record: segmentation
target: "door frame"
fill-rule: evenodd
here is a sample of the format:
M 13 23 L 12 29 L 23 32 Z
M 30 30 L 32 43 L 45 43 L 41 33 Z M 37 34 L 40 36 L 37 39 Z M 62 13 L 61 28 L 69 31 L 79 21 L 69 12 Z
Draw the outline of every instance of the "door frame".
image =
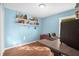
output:
M 4 15 L 5 17 L 4 11 L 5 13 L 4 8 L 4 4 L 2 3 L 0 3 L 0 7 L 1 11 L 0 9 L 1 16 L 0 21 L 0 28 L 1 28 L 0 32 L 1 38 L 0 36 L 1 42 L 1 51 L 0 52 L 2 57 L 4 50 Z
M 70 15 L 72 16 L 67 16 L 59 18 L 59 32 L 58 36 L 60 37 L 60 33 L 61 25 L 61 21 L 65 19 L 72 18 L 76 18 L 76 16 L 74 15 Z

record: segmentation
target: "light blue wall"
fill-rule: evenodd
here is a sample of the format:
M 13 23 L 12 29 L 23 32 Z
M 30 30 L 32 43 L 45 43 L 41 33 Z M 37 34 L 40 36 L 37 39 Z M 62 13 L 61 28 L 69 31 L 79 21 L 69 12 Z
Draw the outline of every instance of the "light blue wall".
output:
M 43 34 L 49 33 L 53 33 L 54 31 L 58 36 L 58 30 L 59 32 L 58 28 L 59 30 L 59 25 L 58 21 L 59 23 L 59 18 L 72 15 L 74 14 L 74 10 L 71 10 L 67 11 L 57 14 L 44 18 L 40 18 L 39 21 L 40 25 L 36 28 L 38 29 L 34 29 L 34 27 L 32 26 L 24 26 L 20 24 L 16 23 L 16 11 L 5 8 L 5 17 L 4 22 L 5 20 L 4 24 L 5 32 L 4 30 L 5 34 L 4 32 L 5 36 L 5 41 L 4 39 L 5 43 L 5 48 L 15 46 L 17 43 L 17 45 L 20 44 L 31 42 L 39 39 L 40 33 Z M 28 17 L 31 17 L 29 14 Z M 25 35 L 25 39 L 24 41 L 24 37 Z
M 5 36 L 5 41 L 4 39 L 5 43 L 5 48 L 15 46 L 17 44 L 21 44 L 31 42 L 39 39 L 39 37 L 41 30 L 40 31 L 41 27 L 41 21 L 39 18 L 39 22 L 40 24 L 35 30 L 33 26 L 24 26 L 20 24 L 16 23 L 16 11 L 5 8 L 5 17 L 4 22 L 5 20 L 4 25 L 5 23 L 4 27 L 5 31 L 4 30 L 5 34 L 4 32 Z M 25 39 L 24 41 L 24 37 L 25 35 Z M 29 15 L 28 17 L 30 17 Z
M 74 15 L 75 11 L 74 13 L 74 8 L 73 10 L 69 10 L 64 12 L 53 15 L 42 19 L 43 21 L 43 25 L 42 34 L 50 33 L 54 33 L 55 32 L 58 36 L 59 30 L 59 18 L 67 16 Z

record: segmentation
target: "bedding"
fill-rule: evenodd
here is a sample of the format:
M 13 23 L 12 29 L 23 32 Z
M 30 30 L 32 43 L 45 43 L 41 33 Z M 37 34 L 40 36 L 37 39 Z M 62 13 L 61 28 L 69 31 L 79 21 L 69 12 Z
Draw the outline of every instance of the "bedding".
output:
M 21 46 L 9 49 L 5 50 L 3 54 L 3 56 L 52 56 L 53 54 L 50 49 L 51 48 L 49 48 L 42 44 L 38 42 L 33 42 L 35 43 L 28 44 Z

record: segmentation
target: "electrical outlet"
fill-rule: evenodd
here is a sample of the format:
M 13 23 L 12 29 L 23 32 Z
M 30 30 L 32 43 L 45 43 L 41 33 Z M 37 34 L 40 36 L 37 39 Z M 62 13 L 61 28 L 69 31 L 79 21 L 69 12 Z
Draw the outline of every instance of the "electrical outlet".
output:
M 26 36 L 25 35 L 23 39 L 26 40 Z

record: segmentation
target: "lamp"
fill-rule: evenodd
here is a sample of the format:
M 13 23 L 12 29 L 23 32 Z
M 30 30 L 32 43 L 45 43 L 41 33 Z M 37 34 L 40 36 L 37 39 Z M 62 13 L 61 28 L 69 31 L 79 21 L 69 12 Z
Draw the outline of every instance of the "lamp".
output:
M 39 4 L 40 9 L 41 8 L 43 8 L 47 5 L 43 4 Z

